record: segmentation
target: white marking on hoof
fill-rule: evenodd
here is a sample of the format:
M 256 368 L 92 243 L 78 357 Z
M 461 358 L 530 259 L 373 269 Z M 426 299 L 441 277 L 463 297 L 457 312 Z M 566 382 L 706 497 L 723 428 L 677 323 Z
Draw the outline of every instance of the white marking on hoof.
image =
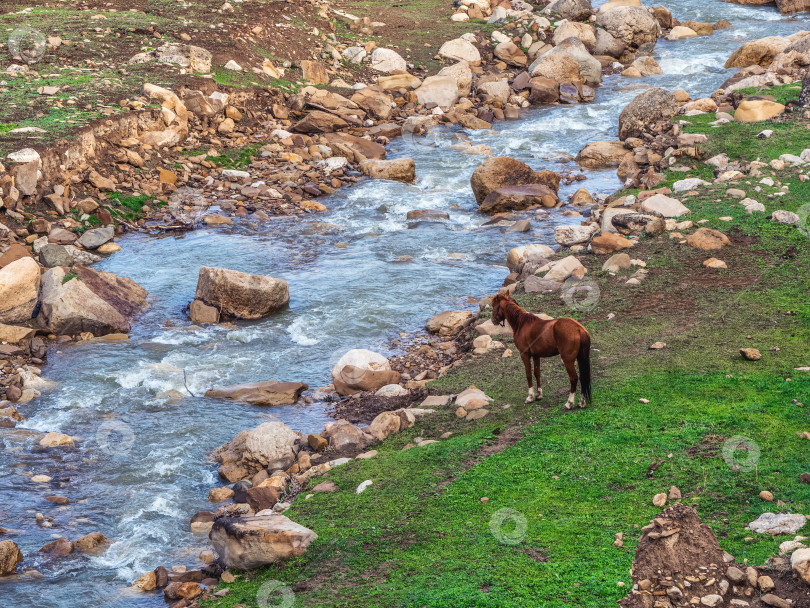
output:
M 535 399 L 540 400 L 543 398 L 543 392 L 542 388 L 539 388 L 538 391 L 537 398 Z
M 574 404 L 575 400 L 575 394 L 577 393 L 570 393 L 567 401 L 565 405 L 565 410 L 570 410 Z
M 579 402 L 579 408 L 584 409 L 586 406 L 586 404 L 584 396 L 581 396 L 581 398 Z
M 535 399 L 535 392 L 534 388 L 530 388 L 528 392 L 528 395 L 525 402 L 527 403 L 531 403 L 536 400 Z

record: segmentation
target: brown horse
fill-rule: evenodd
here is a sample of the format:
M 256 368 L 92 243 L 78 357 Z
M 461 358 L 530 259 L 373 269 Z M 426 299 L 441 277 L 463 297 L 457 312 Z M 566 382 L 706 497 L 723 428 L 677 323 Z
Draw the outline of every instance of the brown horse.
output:
M 503 326 L 507 321 L 514 332 L 514 342 L 519 351 L 524 364 L 529 388 L 526 404 L 542 398 L 540 371 L 540 359 L 560 355 L 570 379 L 570 394 L 564 408 L 571 409 L 575 400 L 578 378 L 574 363 L 578 361 L 581 378 L 581 398 L 578 407 L 583 408 L 591 402 L 590 355 L 591 340 L 588 331 L 576 320 L 569 318 L 546 320 L 524 310 L 510 296 L 498 293 L 492 301 L 493 311 L 491 319 L 494 324 Z M 538 393 L 536 398 L 532 382 L 531 364 L 533 360 Z

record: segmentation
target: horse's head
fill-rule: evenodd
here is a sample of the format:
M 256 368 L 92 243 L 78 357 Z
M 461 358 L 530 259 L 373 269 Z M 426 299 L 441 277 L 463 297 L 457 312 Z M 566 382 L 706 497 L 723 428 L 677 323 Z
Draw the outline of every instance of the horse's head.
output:
M 494 296 L 492 303 L 493 311 L 491 319 L 493 324 L 498 325 L 505 326 L 506 319 L 505 312 L 505 305 L 510 299 L 508 295 L 499 293 Z

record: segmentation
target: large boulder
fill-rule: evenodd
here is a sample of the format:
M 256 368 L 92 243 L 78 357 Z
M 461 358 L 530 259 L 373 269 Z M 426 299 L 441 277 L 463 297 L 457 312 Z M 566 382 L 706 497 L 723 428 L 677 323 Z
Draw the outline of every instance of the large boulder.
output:
M 473 65 L 477 65 L 481 60 L 480 52 L 472 43 L 462 38 L 458 38 L 444 43 L 440 48 L 438 54 L 441 58 L 457 61 L 466 61 Z
M 525 53 L 514 43 L 510 40 L 499 43 L 494 49 L 494 53 L 497 58 L 509 65 L 517 67 L 524 67 L 527 65 L 528 59 Z
M 588 242 L 593 235 L 599 228 L 595 225 L 559 225 L 554 228 L 555 241 L 561 245 L 567 247 Z
M 333 423 L 326 423 L 324 432 L 321 434 L 327 440 L 330 451 L 335 457 L 346 456 L 354 456 L 362 452 L 370 445 L 376 441 L 375 437 L 363 429 L 361 429 L 345 420 L 339 420 Z
M 177 43 L 168 43 L 159 47 L 149 54 L 160 63 L 172 64 L 187 68 L 195 72 L 203 73 L 207 74 L 211 71 L 212 53 L 205 49 L 197 46 Z
M 664 218 L 677 218 L 689 213 L 691 211 L 677 199 L 658 193 L 644 200 L 641 205 L 641 209 Z
M 222 565 L 227 568 L 246 570 L 254 569 L 264 565 L 280 562 L 303 554 L 309 546 L 318 536 L 311 530 L 294 522 L 281 514 L 232 518 L 226 517 L 217 519 L 212 526 L 209 537 Z
M 289 303 L 289 289 L 286 281 L 268 276 L 250 274 L 238 271 L 204 266 L 200 269 L 195 299 L 200 300 L 209 306 L 217 308 L 222 314 L 243 319 L 258 319 L 277 311 Z
M 41 306 L 37 321 L 54 334 L 73 334 L 89 332 L 97 336 L 113 333 L 128 333 L 131 328 L 131 322 L 146 306 L 147 291 L 134 281 L 112 274 L 76 265 L 69 275 L 63 267 L 50 268 L 42 277 Z
M 742 67 L 746 67 L 755 65 L 766 66 L 770 65 L 778 54 L 782 52 L 791 45 L 791 41 L 788 37 L 774 36 L 769 36 L 762 38 L 746 42 L 737 49 L 729 58 L 725 64 L 725 68 Z
M 576 160 L 583 168 L 596 169 L 608 167 L 618 167 L 622 160 L 629 152 L 620 141 L 598 141 L 588 143 L 577 155 Z
M 409 183 L 414 182 L 416 178 L 414 160 L 410 158 L 399 158 L 390 160 L 374 160 L 372 159 L 361 161 L 360 168 L 363 174 L 373 178 L 384 179 Z
M 626 46 L 624 42 L 616 38 L 604 29 L 597 28 L 595 34 L 595 43 L 592 52 L 594 55 L 609 56 L 618 59 L 626 52 Z
M 415 92 L 419 103 L 424 105 L 433 104 L 439 107 L 444 111 L 449 111 L 458 99 L 460 91 L 458 81 L 454 76 L 446 74 L 427 77 Z
M 557 45 L 548 55 L 558 54 L 557 53 L 566 55 L 577 61 L 580 76 L 587 82 L 592 83 L 600 83 L 602 80 L 602 67 L 600 62 L 589 53 L 584 43 L 579 39 L 575 37 L 570 37 L 560 41 Z
M 113 226 L 106 226 L 98 228 L 85 231 L 78 240 L 78 243 L 84 248 L 88 250 L 93 250 L 97 249 L 109 241 L 113 240 L 114 234 L 114 230 Z
M 512 90 L 506 78 L 497 80 L 491 80 L 477 85 L 477 92 L 487 101 L 496 101 L 504 104 L 508 101 L 512 94 Z
M 31 257 L 22 257 L 8 264 L 0 269 L 0 323 L 21 323 L 30 320 L 36 307 L 41 278 L 39 265 Z
M 543 12 L 546 13 L 554 13 L 570 21 L 582 21 L 587 19 L 592 15 L 593 11 L 590 0 L 555 0 L 547 5 Z
M 734 114 L 734 120 L 740 122 L 755 122 L 769 120 L 783 113 L 785 109 L 784 105 L 777 102 L 765 99 L 744 99 L 738 106 Z
M 800 12 L 810 11 L 810 0 L 776 0 L 776 6 L 782 15 Z
M 472 81 L 472 72 L 467 62 L 459 62 L 450 66 L 446 66 L 439 71 L 437 76 L 451 77 L 456 81 L 458 97 L 466 97 L 470 94 Z M 416 97 L 419 98 L 418 92 Z
M 251 476 L 263 469 L 276 470 L 289 468 L 296 461 L 298 449 L 295 445 L 300 436 L 281 421 L 265 422 L 254 429 L 241 431 L 230 441 L 215 452 L 215 459 L 221 463 L 219 474 L 229 482 L 235 482 Z
M 457 334 L 462 330 L 464 326 L 472 320 L 474 316 L 472 312 L 467 310 L 460 311 L 446 311 L 438 314 L 429 319 L 425 327 L 430 332 L 445 337 L 453 336 Z
M 591 24 L 567 21 L 562 23 L 555 31 L 552 39 L 555 46 L 558 45 L 568 38 L 573 37 L 579 39 L 585 46 L 589 53 L 593 53 L 596 43 L 596 30 Z
M 726 235 L 716 230 L 707 228 L 700 228 L 695 232 L 687 237 L 687 244 L 692 247 L 703 250 L 713 250 L 720 249 L 731 242 Z
M 351 162 L 361 162 L 367 159 L 385 159 L 386 155 L 385 147 L 373 141 L 359 137 L 346 133 L 341 132 L 339 133 L 328 133 L 321 136 L 331 148 L 334 156 L 344 156 Z
M 375 90 L 371 87 L 367 87 L 356 92 L 351 98 L 351 101 L 359 106 L 363 109 L 373 118 L 377 120 L 387 120 L 391 116 L 393 99 L 392 97 L 380 91 Z
M 626 6 L 612 9 L 597 15 L 597 24 L 603 28 L 616 39 L 620 40 L 630 48 L 650 52 L 654 48 L 661 33 L 661 28 L 659 22 L 646 8 L 638 6 Z
M 376 48 L 371 55 L 370 65 L 372 69 L 379 72 L 388 73 L 399 71 L 405 71 L 407 68 L 407 62 L 398 53 L 390 49 L 382 48 Z
M 293 131 L 301 133 L 328 133 L 350 126 L 347 122 L 339 116 L 319 110 L 312 110 L 306 116 L 291 127 Z
M 619 117 L 619 139 L 623 141 L 630 137 L 640 137 L 646 125 L 654 121 L 671 119 L 680 109 L 674 93 L 656 87 L 643 92 L 634 98 L 622 111 Z M 616 11 L 610 11 L 608 14 Z
M 798 531 L 804 527 L 807 521 L 803 514 L 799 513 L 780 513 L 776 514 L 768 512 L 762 514 L 755 520 L 746 527 L 754 532 L 764 534 L 769 534 L 773 536 L 782 535 L 796 535 Z
M 526 263 L 546 263 L 548 259 L 554 255 L 554 251 L 549 246 L 540 244 L 530 244 L 516 247 L 510 250 L 507 256 L 507 266 L 511 272 L 520 272 Z
M 306 384 L 295 382 L 282 382 L 267 381 L 211 388 L 205 392 L 205 397 L 229 399 L 253 405 L 268 406 L 276 406 L 293 404 L 297 402 L 302 392 L 309 388 Z
M 398 384 L 402 378 L 399 372 L 393 371 L 387 359 L 382 355 L 366 349 L 352 349 L 344 354 L 336 363 L 331 371 L 336 391 L 342 395 L 349 395 L 364 391 L 375 391 L 389 384 Z
M 17 566 L 23 559 L 23 555 L 14 541 L 10 540 L 0 541 L 0 576 L 4 576 L 16 573 Z
M 531 77 L 540 77 L 563 83 L 574 83 L 583 81 L 579 64 L 576 60 L 567 54 L 563 53 L 554 53 L 550 52 L 536 60 L 529 66 L 528 71 Z
M 485 160 L 473 173 L 470 180 L 472 189 L 479 206 L 487 197 L 493 191 L 506 186 L 517 186 L 533 184 L 542 184 L 548 187 L 556 194 L 560 179 L 559 175 L 547 170 L 536 172 L 523 162 L 507 157 L 493 157 Z

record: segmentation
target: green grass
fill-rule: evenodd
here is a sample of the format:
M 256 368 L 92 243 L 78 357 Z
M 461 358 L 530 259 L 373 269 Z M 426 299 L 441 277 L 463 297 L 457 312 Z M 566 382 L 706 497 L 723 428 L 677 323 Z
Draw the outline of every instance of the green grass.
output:
M 768 198 L 777 188 L 752 191 L 760 178 L 713 186 L 683 201 L 693 211 L 689 218 L 729 234 L 733 244 L 718 252 L 702 252 L 662 237 L 642 239 L 630 255 L 647 261 L 649 275 L 638 288 L 624 285 L 631 270 L 613 276 L 600 270 L 605 257 L 580 256 L 602 292 L 595 310 L 572 311 L 558 298 L 520 296 L 521 304 L 533 311 L 581 319 L 593 336 L 594 404 L 584 411 L 562 412 L 568 383 L 558 359 L 547 359 L 543 366 L 545 397 L 541 404 L 524 405 L 525 381 L 519 356 L 503 359 L 496 353 L 470 359 L 430 385 L 433 393 L 457 392 L 474 383 L 494 398 L 489 416 L 475 423 L 462 422 L 446 407 L 375 447 L 381 452 L 372 460 L 354 461 L 327 474 L 340 491 L 296 500 L 287 515 L 320 535 L 306 554 L 290 563 L 240 575 L 224 599 L 206 601 L 206 606 L 256 606 L 256 593 L 266 581 L 279 580 L 295 591 L 295 606 L 387 607 L 463 607 L 610 606 L 628 592 L 638 529 L 658 514 L 651 497 L 676 485 L 714 532 L 725 550 L 752 564 L 763 564 L 786 538 L 750 534 L 744 527 L 764 511 L 810 512 L 810 486 L 798 482 L 800 473 L 810 470 L 809 443 L 795 433 L 810 430 L 810 374 L 793 369 L 810 363 L 810 241 L 802 231 L 766 219 L 775 208 L 795 211 L 810 199 L 810 183 L 800 183 L 796 169 L 776 175 L 790 190 L 786 196 Z M 746 138 L 733 143 L 735 132 L 755 133 L 771 125 L 727 125 L 710 131 L 706 158 L 720 150 L 768 160 L 810 146 L 801 119 L 774 134 L 775 141 Z M 748 459 L 748 453 L 723 448 L 735 435 L 748 438 L 761 450 L 756 468 L 736 470 L 731 465 Z M 741 188 L 765 205 L 768 212 L 749 214 L 724 194 L 727 187 Z M 516 534 L 514 519 L 494 534 L 490 526 L 501 509 L 513 509 L 525 522 L 524 534 Z M 438 444 L 402 451 L 414 437 L 435 438 L 447 430 L 455 434 Z M 487 456 L 481 452 L 518 427 L 524 437 Z M 726 260 L 729 270 L 709 271 L 701 262 L 712 255 Z M 763 359 L 745 362 L 737 351 L 742 347 L 758 347 Z M 784 507 L 758 499 L 760 490 L 771 490 Z M 375 483 L 359 496 L 353 490 L 367 478 Z M 612 546 L 617 532 L 624 533 L 624 548 Z M 663 350 L 648 349 L 657 340 L 668 344 Z M 512 533 L 518 544 L 503 542 Z M 698 173 L 707 167 L 695 160 Z

